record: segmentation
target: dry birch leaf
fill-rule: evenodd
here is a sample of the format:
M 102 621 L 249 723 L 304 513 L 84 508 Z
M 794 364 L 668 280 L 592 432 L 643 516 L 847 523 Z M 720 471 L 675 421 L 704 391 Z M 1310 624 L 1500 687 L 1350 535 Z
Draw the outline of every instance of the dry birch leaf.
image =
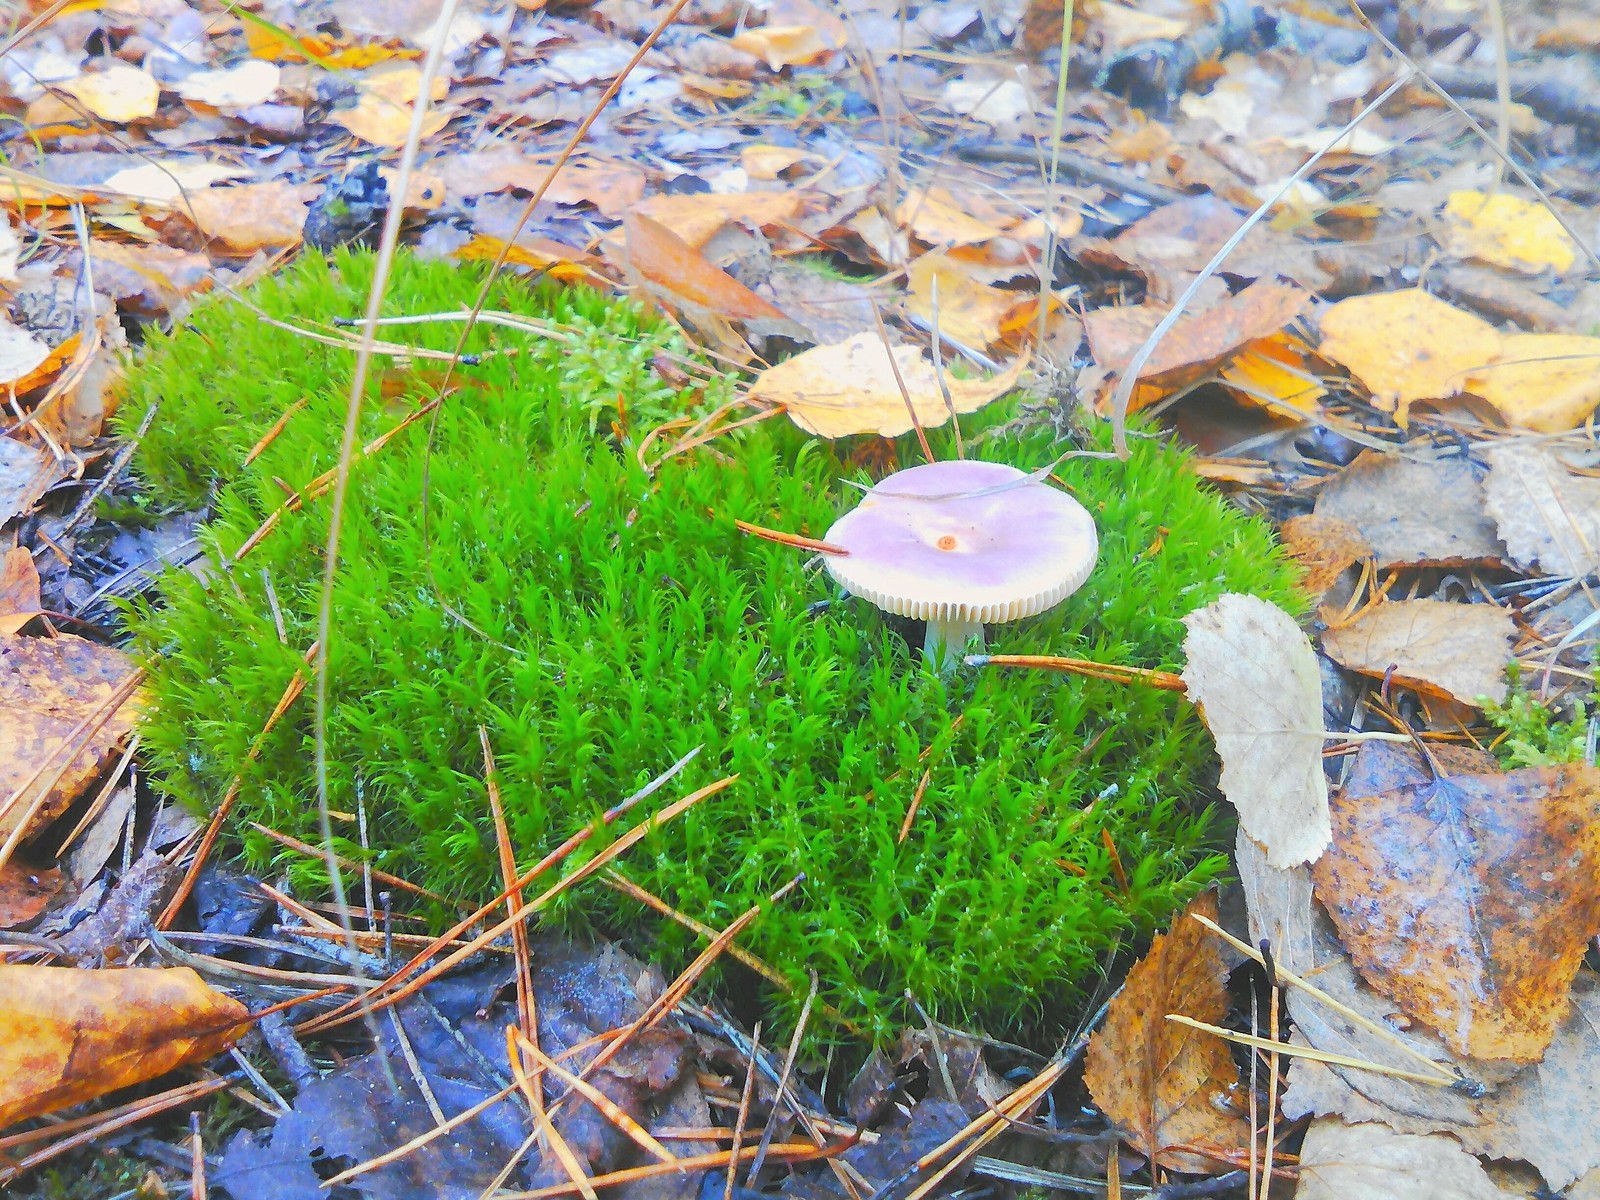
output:
M 1323 638 L 1323 651 L 1346 668 L 1474 707 L 1484 697 L 1501 704 L 1508 693 L 1505 672 L 1517 634 L 1511 614 L 1494 604 L 1459 604 L 1433 600 L 1409 600 L 1374 604 L 1346 624 L 1328 629 Z
M 1131 969 L 1121 992 L 1112 1002 L 1104 1025 L 1088 1043 L 1084 1081 L 1097 1104 L 1110 1120 L 1127 1133 L 1129 1144 L 1166 1168 L 1189 1172 L 1212 1172 L 1226 1168 L 1224 1160 L 1174 1147 L 1209 1147 L 1224 1155 L 1247 1143 L 1249 1127 L 1239 1114 L 1239 1074 L 1225 1039 L 1166 1019 L 1166 1014 L 1178 1014 L 1211 1024 L 1220 1023 L 1228 1013 L 1227 968 L 1220 953 L 1221 942 L 1188 915 L 1218 916 L 1214 891 L 1198 896 L 1167 934 L 1157 937 L 1145 957 Z
M 76 99 L 94 115 L 104 120 L 120 124 L 152 116 L 157 111 L 161 87 L 149 72 L 119 62 L 103 71 L 85 74 L 58 86 Z
M 1474 371 L 1463 386 L 1491 403 L 1510 424 L 1545 433 L 1561 433 L 1582 426 L 1600 403 L 1600 338 L 1558 333 L 1527 333 L 1504 336 L 1499 358 Z
M 1509 1194 L 1497 1188 L 1482 1165 L 1453 1138 L 1443 1134 L 1421 1135 L 1398 1133 L 1379 1123 L 1347 1124 L 1331 1117 L 1313 1121 L 1299 1154 L 1299 1181 L 1294 1200 L 1395 1200 L 1399 1196 L 1445 1200 L 1509 1200 Z
M 1600 480 L 1573 474 L 1553 448 L 1546 445 L 1509 441 L 1484 452 L 1491 468 L 1485 486 L 1488 513 L 1493 517 L 1514 561 L 1528 570 L 1537 567 L 1546 574 L 1568 577 L 1586 575 L 1600 565 Z
M 914 427 L 900 385 L 903 381 L 923 429 L 942 426 L 950 416 L 933 364 L 918 347 L 895 346 L 892 359 L 879 334 L 862 332 L 844 343 L 816 347 L 762 372 L 750 386 L 750 396 L 784 406 L 794 423 L 809 432 L 828 439 L 869 432 L 892 438 Z M 958 414 L 974 412 L 1013 389 L 1026 362 L 1020 357 L 1005 373 L 990 380 L 965 380 L 946 377 L 952 405 Z
M 1265 849 L 1269 864 L 1280 868 L 1314 860 L 1329 843 L 1330 831 L 1326 782 L 1322 767 L 1323 731 L 1320 676 L 1315 651 L 1292 617 L 1269 603 L 1252 596 L 1229 594 L 1184 618 L 1186 628 L 1184 681 L 1214 738 L 1222 763 L 1221 790 L 1238 811 L 1242 828 Z
M 1280 526 L 1279 535 L 1285 551 L 1300 564 L 1304 571 L 1303 587 L 1314 596 L 1321 597 L 1351 565 L 1372 556 L 1373 550 L 1357 526 L 1338 518 L 1314 513 L 1288 519 Z
M 214 248 L 237 254 L 250 254 L 262 248 L 299 245 L 308 210 L 298 186 L 282 181 L 264 183 L 205 189 L 191 193 L 180 207 L 206 237 L 220 244 Z
M 1486 509 L 1481 471 L 1462 459 L 1433 459 L 1365 450 L 1323 486 L 1315 505 L 1316 516 L 1341 519 L 1357 527 L 1372 549 L 1380 568 L 1424 565 L 1445 567 L 1500 563 L 1506 553 Z

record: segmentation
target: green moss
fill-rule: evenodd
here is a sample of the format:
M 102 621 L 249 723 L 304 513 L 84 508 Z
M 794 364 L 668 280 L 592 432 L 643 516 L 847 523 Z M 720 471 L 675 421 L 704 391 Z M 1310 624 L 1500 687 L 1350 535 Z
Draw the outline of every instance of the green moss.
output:
M 1508 669 L 1510 690 L 1503 705 L 1485 700 L 1483 706 L 1486 719 L 1504 735 L 1496 740 L 1492 749 L 1507 768 L 1538 767 L 1584 762 L 1588 748 L 1590 723 L 1594 719 L 1592 704 L 1580 699 L 1574 701 L 1570 716 L 1564 720 L 1530 693 L 1522 681 L 1520 667 L 1513 663 Z
M 334 810 L 367 808 L 373 864 L 465 901 L 492 894 L 498 876 L 475 727 L 489 728 L 518 857 L 527 863 L 698 745 L 705 749 L 669 790 L 676 795 L 735 771 L 740 781 L 635 847 L 622 862 L 627 875 L 684 912 L 718 927 L 801 871 L 804 890 L 762 915 L 747 942 L 799 984 L 817 970 L 826 1000 L 881 1032 L 893 1028 L 907 987 L 940 1016 L 1013 1032 L 1040 1028 L 1129 934 L 1156 925 L 1223 868 L 1199 794 L 1212 768 L 1207 741 L 1190 708 L 1167 693 L 1060 676 L 990 670 L 939 680 L 864 602 L 810 611 L 833 591 L 800 552 L 738 535 L 735 517 L 817 536 L 854 500 L 848 452 L 772 420 L 646 474 L 632 444 L 659 419 L 720 399 L 674 394 L 648 368 L 666 336 L 626 307 L 577 293 L 527 293 L 507 282 L 493 303 L 557 323 L 563 339 L 485 328 L 473 349 L 515 351 L 460 370 L 431 454 L 431 550 L 421 536 L 422 423 L 355 468 L 334 611 L 330 791 Z M 293 486 L 334 465 L 349 354 L 284 334 L 237 305 L 214 303 L 144 357 L 132 375 L 124 420 L 133 425 L 158 397 L 163 409 L 141 452 L 143 477 L 163 500 L 214 501 L 207 542 L 222 557 L 236 551 Z M 133 614 L 159 706 L 143 737 L 171 792 L 200 805 L 215 804 L 314 638 L 327 502 L 286 514 L 271 535 L 226 574 L 168 577 L 160 607 Z M 1100 521 L 1103 557 L 1087 587 L 1048 615 L 991 630 L 996 651 L 1062 653 L 1146 667 L 1175 667 L 1185 613 L 1232 589 L 1298 604 L 1269 532 L 1202 489 L 1165 444 L 1141 440 L 1131 462 L 1074 460 L 1058 470 Z M 310 720 L 303 706 L 269 738 L 241 793 L 241 817 L 315 839 Z M 369 264 L 343 257 L 332 268 L 309 259 L 258 289 L 253 301 L 272 315 L 319 319 L 360 311 Z M 684 933 L 594 886 L 553 916 L 639 936 L 678 961 L 692 948 Z M 401 261 L 386 305 L 391 312 L 458 311 L 479 278 L 457 267 Z M 1048 433 L 977 439 L 1012 414 L 1003 404 L 965 431 L 985 457 L 1033 466 L 1060 452 Z M 414 394 L 371 404 L 366 434 L 391 426 L 437 375 L 425 363 L 414 373 L 388 371 L 387 395 L 411 377 Z M 247 833 L 246 857 L 316 887 L 317 866 Z M 300 398 L 309 401 L 250 468 L 238 464 L 263 431 Z M 394 332 L 446 348 L 455 329 L 413 325 Z M 896 836 L 923 770 L 929 780 L 908 840 Z M 338 851 L 361 858 L 353 824 L 342 823 Z M 627 445 L 609 434 L 625 396 Z M 447 603 L 489 637 L 453 621 Z M 287 635 L 279 639 L 268 583 Z

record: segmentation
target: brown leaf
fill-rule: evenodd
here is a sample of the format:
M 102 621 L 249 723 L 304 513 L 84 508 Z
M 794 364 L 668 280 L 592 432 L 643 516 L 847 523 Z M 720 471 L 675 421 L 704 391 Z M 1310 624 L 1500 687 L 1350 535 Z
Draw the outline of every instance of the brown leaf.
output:
M 1376 792 L 1356 777 L 1333 802 L 1334 843 L 1312 869 L 1317 896 L 1332 917 L 1361 975 L 1413 1017 L 1433 1027 L 1453 1050 L 1476 1057 L 1537 1061 L 1569 1009 L 1569 989 L 1600 915 L 1600 771 L 1583 765 L 1415 777 L 1414 760 L 1392 747 L 1367 743 L 1359 756 L 1414 775 L 1411 782 Z
M 684 240 L 656 220 L 635 211 L 624 223 L 628 267 L 648 285 L 651 293 L 679 308 L 686 304 L 733 320 L 788 322 L 786 315 L 722 270 L 715 267 Z
M 1507 694 L 1506 670 L 1517 631 L 1510 613 L 1493 604 L 1459 604 L 1433 600 L 1409 600 L 1374 604 L 1347 623 L 1327 630 L 1323 638 L 1323 651 L 1346 668 L 1474 707 L 1485 697 L 1500 704 Z
M 1264 847 L 1272 866 L 1285 867 L 1314 859 L 1329 842 L 1329 825 L 1326 782 L 1321 763 L 1323 736 L 1320 675 L 1315 653 L 1293 618 L 1269 603 L 1252 596 L 1229 594 L 1183 618 L 1186 626 L 1184 683 L 1212 734 L 1222 761 L 1221 790 L 1240 813 L 1241 828 Z
M 1525 568 L 1537 567 L 1546 574 L 1568 577 L 1586 575 L 1600 563 L 1600 479 L 1573 474 L 1554 446 L 1509 440 L 1485 452 L 1491 468 L 1484 486 L 1489 514 L 1493 517 L 1514 561 Z
M 31 553 L 24 547 L 13 547 L 0 562 L 0 622 L 9 617 L 25 616 L 30 618 L 41 609 L 40 578 Z
M 1177 1148 L 1214 1148 L 1220 1155 L 1244 1146 L 1249 1136 L 1248 1125 L 1238 1113 L 1239 1073 L 1224 1039 L 1165 1019 L 1173 1013 L 1214 1024 L 1223 1021 L 1229 1005 L 1225 984 L 1228 971 L 1220 952 L 1220 942 L 1189 915 L 1218 916 L 1215 892 L 1198 896 L 1168 933 L 1157 937 L 1145 957 L 1131 969 L 1121 992 L 1112 1002 L 1104 1025 L 1088 1043 L 1084 1081 L 1097 1104 L 1111 1121 L 1129 1134 L 1129 1144 L 1166 1168 L 1189 1172 L 1218 1171 L 1218 1158 Z
M 0 865 L 0 929 L 11 929 L 33 921 L 50 903 L 63 886 L 64 878 L 60 869 L 55 867 L 41 868 L 16 858 Z
M 12 636 L 0 637 L 0 711 L 7 715 L 0 727 L 0 843 L 21 826 L 30 831 L 42 828 L 63 811 L 102 770 L 120 742 L 131 730 L 138 706 L 138 694 L 114 704 L 114 698 L 135 667 L 123 652 L 68 635 L 51 638 Z M 69 746 L 67 739 L 82 724 Z
M 0 1127 L 76 1104 L 215 1056 L 238 1039 L 251 1019 L 243 1004 L 209 988 L 191 968 L 85 970 L 31 965 L 0 965 Z
M 1484 1167 L 1453 1138 L 1443 1135 L 1400 1134 L 1379 1123 L 1348 1124 L 1324 1117 L 1311 1123 L 1299 1155 L 1299 1181 L 1294 1200 L 1393 1200 L 1400 1196 L 1448 1198 L 1452 1200 L 1509 1200 L 1509 1194 L 1495 1186 Z
M 1355 526 L 1372 548 L 1380 568 L 1423 565 L 1442 567 L 1499 564 L 1506 552 L 1485 509 L 1484 485 L 1480 474 L 1464 458 L 1429 458 L 1365 450 L 1323 486 L 1314 508 L 1318 517 L 1336 518 Z
M 177 206 L 219 250 L 236 254 L 250 254 L 265 247 L 286 247 L 299 245 L 308 210 L 298 186 L 281 181 L 202 189 L 191 193 Z
M 633 207 L 634 213 L 651 218 L 670 230 L 694 249 L 701 249 L 728 224 L 737 223 L 763 230 L 775 229 L 796 220 L 816 194 L 798 190 L 768 192 L 680 195 L 660 193 Z
M 16 516 L 28 514 L 47 490 L 66 475 L 65 462 L 42 446 L 7 437 L 0 437 L 0 525 Z
M 514 146 L 504 145 L 442 157 L 430 164 L 440 175 L 453 198 L 469 197 L 512 189 L 535 193 L 550 174 L 550 164 L 538 161 Z M 645 173 L 637 165 L 584 158 L 568 162 L 551 182 L 543 197 L 550 203 L 570 205 L 590 204 L 607 217 L 617 218 L 637 205 L 644 191 Z
M 1372 556 L 1373 551 L 1358 527 L 1344 520 L 1319 514 L 1308 514 L 1285 521 L 1280 529 L 1280 537 L 1285 551 L 1300 564 L 1305 573 L 1302 583 L 1305 590 L 1318 597 L 1324 595 L 1351 565 Z

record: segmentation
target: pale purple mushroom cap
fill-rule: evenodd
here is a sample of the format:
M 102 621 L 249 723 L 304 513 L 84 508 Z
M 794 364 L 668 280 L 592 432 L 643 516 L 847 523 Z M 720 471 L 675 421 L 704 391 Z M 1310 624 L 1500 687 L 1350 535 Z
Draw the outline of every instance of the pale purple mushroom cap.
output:
M 1015 620 L 1050 609 L 1078 589 L 1093 569 L 1099 549 L 1095 525 L 1088 511 L 1073 498 L 1008 465 L 966 460 L 930 463 L 900 471 L 882 480 L 829 530 L 824 540 L 849 551 L 848 556 L 825 555 L 827 570 L 843 588 L 890 613 L 945 624 L 985 624 Z

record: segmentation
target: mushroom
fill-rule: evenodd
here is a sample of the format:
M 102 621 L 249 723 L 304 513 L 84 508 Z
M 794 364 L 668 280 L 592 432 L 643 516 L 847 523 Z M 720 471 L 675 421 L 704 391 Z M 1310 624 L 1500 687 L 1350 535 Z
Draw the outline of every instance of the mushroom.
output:
M 1006 464 L 961 460 L 920 465 L 888 476 L 869 491 L 856 508 L 839 518 L 824 538 L 849 554 L 825 556 L 828 572 L 845 590 L 889 613 L 926 620 L 925 659 L 942 670 L 948 668 L 971 640 L 983 641 L 984 624 L 1016 620 L 1050 609 L 1078 589 L 1094 567 L 1098 545 L 1093 517 L 1075 499 Z

